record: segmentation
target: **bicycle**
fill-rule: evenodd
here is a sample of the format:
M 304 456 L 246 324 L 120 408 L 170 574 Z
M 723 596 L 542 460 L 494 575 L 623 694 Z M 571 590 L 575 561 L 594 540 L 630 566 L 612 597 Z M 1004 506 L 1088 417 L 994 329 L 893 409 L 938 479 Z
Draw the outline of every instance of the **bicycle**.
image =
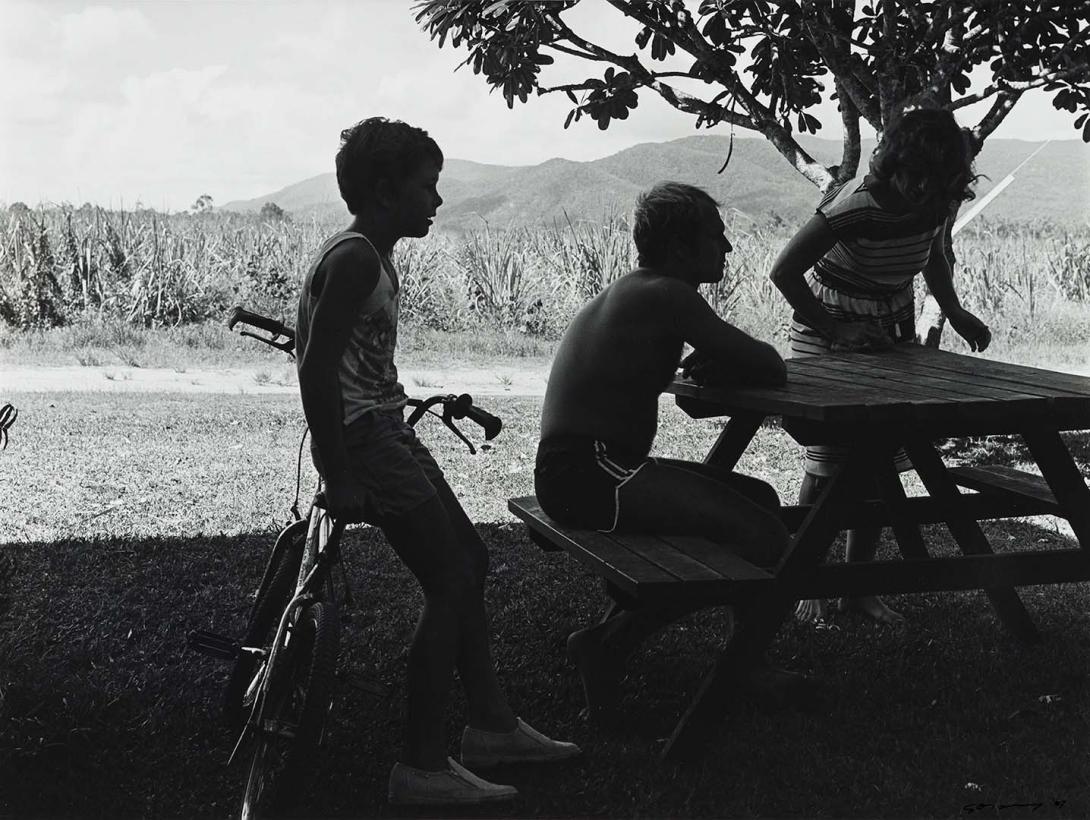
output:
M 18 417 L 18 411 L 14 406 L 9 403 L 0 407 L 0 449 L 6 449 L 8 442 L 8 431 Z
M 256 593 L 247 628 L 241 641 L 202 629 L 189 633 L 189 647 L 203 654 L 234 662 L 223 701 L 223 720 L 232 728 L 241 730 L 227 764 L 251 754 L 240 815 L 246 819 L 291 808 L 304 793 L 314 753 L 320 744 L 331 703 L 339 651 L 340 613 L 354 603 L 341 558 L 340 543 L 346 524 L 329 515 L 321 479 L 306 516 L 300 515 L 298 506 L 304 436 L 300 444 L 295 501 L 290 509 L 294 518 L 277 536 Z M 412 410 L 406 422 L 413 426 L 427 413 L 437 417 L 475 453 L 475 447 L 454 423 L 466 417 L 481 426 L 488 441 L 502 430 L 501 420 L 474 405 L 469 395 L 440 394 L 424 399 L 408 399 Z M 276 348 L 294 358 L 295 336 L 294 329 L 273 319 L 235 307 L 227 323 L 230 330 L 239 324 L 269 332 L 269 337 L 243 329 L 241 333 Z M 341 564 L 341 589 L 334 582 L 333 566 Z M 363 686 L 374 694 L 382 694 L 382 687 Z

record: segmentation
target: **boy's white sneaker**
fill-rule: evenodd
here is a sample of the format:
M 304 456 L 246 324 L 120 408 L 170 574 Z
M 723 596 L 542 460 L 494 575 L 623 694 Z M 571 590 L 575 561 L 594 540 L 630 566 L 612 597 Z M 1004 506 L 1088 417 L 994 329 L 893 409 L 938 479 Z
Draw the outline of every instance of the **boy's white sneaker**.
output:
M 491 783 L 477 776 L 452 759 L 447 758 L 448 769 L 433 771 L 419 769 L 396 762 L 391 772 L 388 789 L 388 799 L 391 804 L 404 806 L 453 805 L 473 805 L 514 799 L 519 794 L 514 786 Z
M 488 767 L 503 763 L 548 762 L 568 759 L 581 754 L 581 749 L 574 743 L 552 740 L 517 717 L 515 729 L 510 732 L 489 732 L 466 726 L 461 743 L 461 758 L 463 765 L 473 767 Z

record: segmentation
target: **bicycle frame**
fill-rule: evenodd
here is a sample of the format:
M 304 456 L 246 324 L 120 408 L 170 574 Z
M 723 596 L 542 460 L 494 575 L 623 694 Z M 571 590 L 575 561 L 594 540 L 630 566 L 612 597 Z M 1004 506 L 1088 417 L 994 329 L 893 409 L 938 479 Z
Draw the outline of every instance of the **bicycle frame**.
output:
M 230 765 L 253 731 L 263 726 L 263 714 L 270 683 L 269 669 L 274 669 L 281 647 L 286 647 L 290 639 L 288 632 L 294 624 L 298 613 L 305 606 L 319 599 L 318 590 L 327 579 L 332 580 L 331 567 L 338 557 L 340 540 L 345 528 L 344 523 L 334 522 L 317 495 L 311 505 L 306 536 L 295 593 L 283 611 L 268 654 L 259 648 L 243 647 L 242 650 L 266 655 L 265 662 L 258 670 L 246 693 L 254 699 L 250 714 L 228 760 Z

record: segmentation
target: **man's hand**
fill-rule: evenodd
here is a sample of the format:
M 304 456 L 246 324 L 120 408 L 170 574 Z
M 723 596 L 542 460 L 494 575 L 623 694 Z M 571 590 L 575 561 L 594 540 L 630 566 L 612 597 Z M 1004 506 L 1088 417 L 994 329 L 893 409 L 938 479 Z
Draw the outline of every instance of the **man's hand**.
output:
M 835 352 L 844 352 L 878 350 L 886 349 L 892 346 L 893 341 L 877 321 L 857 321 L 836 324 L 831 340 L 831 350 Z
M 705 354 L 695 350 L 683 358 L 680 364 L 683 377 L 690 379 L 702 386 L 722 386 L 731 381 L 730 377 L 725 368 Z
M 973 352 L 982 352 L 990 345 L 991 333 L 987 325 L 972 313 L 962 307 L 945 315 L 951 326 L 969 345 Z
M 325 493 L 329 511 L 334 518 L 345 523 L 358 522 L 364 520 L 364 508 L 362 492 L 350 479 L 326 480 Z

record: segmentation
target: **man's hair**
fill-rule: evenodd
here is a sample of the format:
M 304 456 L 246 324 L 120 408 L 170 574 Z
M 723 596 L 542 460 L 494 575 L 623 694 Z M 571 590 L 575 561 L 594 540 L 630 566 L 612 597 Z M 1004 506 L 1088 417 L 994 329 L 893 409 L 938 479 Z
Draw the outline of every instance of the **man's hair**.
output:
M 943 211 L 975 197 L 972 187 L 978 178 L 974 172 L 973 161 L 975 145 L 971 133 L 960 127 L 950 111 L 936 108 L 922 108 L 905 112 L 894 118 L 887 126 L 870 162 L 870 173 L 883 183 L 890 184 L 895 176 L 899 176 L 904 188 L 902 192 L 914 209 Z
M 686 243 L 695 240 L 708 220 L 707 208 L 719 209 L 719 203 L 704 190 L 696 186 L 677 182 L 660 182 L 638 197 L 633 218 L 633 237 L 638 253 L 638 264 L 643 265 L 657 265 L 665 260 L 672 245 L 679 242 Z
M 341 144 L 336 156 L 336 175 L 341 196 L 352 214 L 357 214 L 368 197 L 372 196 L 380 179 L 388 179 L 397 186 L 426 160 L 434 160 L 441 168 L 443 161 L 443 155 L 437 144 L 424 130 L 397 120 L 389 120 L 383 117 L 370 117 L 340 132 Z

